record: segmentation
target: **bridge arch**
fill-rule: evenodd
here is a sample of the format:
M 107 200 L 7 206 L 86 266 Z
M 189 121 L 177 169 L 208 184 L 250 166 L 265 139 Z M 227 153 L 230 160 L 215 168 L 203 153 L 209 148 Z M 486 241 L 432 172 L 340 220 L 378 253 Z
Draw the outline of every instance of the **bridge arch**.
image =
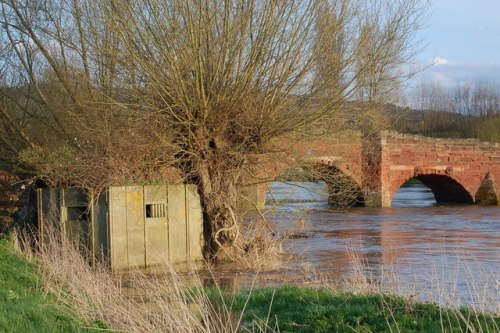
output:
M 326 183 L 329 195 L 328 202 L 329 204 L 338 208 L 342 209 L 354 206 L 360 206 L 364 205 L 364 196 L 361 185 L 356 180 L 350 173 L 348 170 L 344 170 L 340 167 L 332 163 L 327 164 L 318 164 L 315 166 L 315 170 L 322 181 Z
M 364 204 L 364 199 L 360 184 L 349 172 L 349 170 L 344 170 L 339 166 L 331 162 L 319 161 L 312 161 L 303 163 L 299 166 L 294 166 L 283 171 L 274 180 L 280 182 L 324 182 L 326 186 L 326 191 L 328 194 L 328 204 L 341 209 L 353 206 L 359 206 Z M 267 184 L 264 193 L 266 197 L 269 189 Z M 265 200 L 261 200 L 262 207 Z
M 433 194 L 437 204 L 474 204 L 474 199 L 464 186 L 448 174 L 434 174 L 416 173 L 415 175 L 405 178 L 403 182 L 399 184 L 391 194 L 391 199 L 394 198 L 395 193 L 401 188 L 404 183 L 413 178 L 419 181 L 431 190 Z

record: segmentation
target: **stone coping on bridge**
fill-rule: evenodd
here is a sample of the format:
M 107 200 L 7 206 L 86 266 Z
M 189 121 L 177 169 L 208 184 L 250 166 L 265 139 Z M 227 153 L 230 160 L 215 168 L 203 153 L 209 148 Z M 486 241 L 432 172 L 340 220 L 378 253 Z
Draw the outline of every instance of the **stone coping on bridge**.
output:
M 386 139 L 390 138 L 399 139 L 407 139 L 416 141 L 431 142 L 441 142 L 450 144 L 455 145 L 472 145 L 476 146 L 478 145 L 482 146 L 486 146 L 494 148 L 500 148 L 500 143 L 496 142 L 488 142 L 473 138 L 450 138 L 430 137 L 414 134 L 405 133 L 401 133 L 396 131 L 388 131 L 381 131 L 380 134 L 381 139 Z

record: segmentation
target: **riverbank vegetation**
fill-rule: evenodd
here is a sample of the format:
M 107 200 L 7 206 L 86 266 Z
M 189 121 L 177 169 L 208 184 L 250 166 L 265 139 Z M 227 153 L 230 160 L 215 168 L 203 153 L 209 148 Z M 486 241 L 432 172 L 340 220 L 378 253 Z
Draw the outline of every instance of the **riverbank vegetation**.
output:
M 23 258 L 14 249 L 11 241 L 0 237 L 0 331 L 5 333 L 12 332 L 36 333 L 41 332 L 88 332 L 108 328 L 104 323 L 91 321 L 87 322 L 78 318 L 72 308 L 61 305 L 52 296 L 45 293 L 45 281 L 39 276 L 38 265 Z
M 147 274 L 142 271 L 111 273 L 104 267 L 91 267 L 78 250 L 57 237 L 52 237 L 41 252 L 32 252 L 24 235 L 19 246 L 23 250 L 22 255 L 31 262 L 15 257 L 10 249 L 7 261 L 11 261 L 16 268 L 2 270 L 2 277 L 6 277 L 5 270 L 11 273 L 7 291 L 3 296 L 12 307 L 9 311 L 19 311 L 11 317 L 21 325 L 30 325 L 31 313 L 12 305 L 25 298 L 37 300 L 34 307 L 30 305 L 30 311 L 36 311 L 38 300 L 56 299 L 59 305 L 56 309 L 72 309 L 62 312 L 54 311 L 55 315 L 45 307 L 40 312 L 51 331 L 76 332 L 86 326 L 77 317 L 104 328 L 104 323 L 119 332 L 319 332 L 498 332 L 500 325 L 500 317 L 495 313 L 479 312 L 468 309 L 445 308 L 435 304 L 422 302 L 413 295 L 409 297 L 396 296 L 380 288 L 376 281 L 371 282 L 365 275 L 351 278 L 344 287 L 332 284 L 327 278 L 318 275 L 313 284 L 300 282 L 299 275 L 295 285 L 263 289 L 255 288 L 239 290 L 225 289 L 213 281 L 212 287 L 205 287 L 194 271 L 189 270 L 181 272 L 168 265 L 154 274 Z M 43 285 L 43 291 L 49 295 L 27 293 L 37 288 L 33 284 Z M 31 282 L 19 289 L 15 284 L 24 283 L 26 271 Z M 314 273 L 308 272 L 307 277 L 312 278 Z
M 500 142 L 500 86 L 497 82 L 474 81 L 465 82 L 453 87 L 444 87 L 438 83 L 424 82 L 416 87 L 411 98 L 411 105 L 413 110 L 408 109 L 404 112 L 405 116 L 397 118 L 392 126 L 396 130 L 406 133 L 418 134 L 431 137 L 462 138 L 475 138 L 485 141 Z
M 388 294 L 374 293 L 346 293 L 324 288 L 312 288 L 292 286 L 287 286 L 276 289 L 262 289 L 237 295 L 233 307 L 235 311 L 244 311 L 243 322 L 245 326 L 261 329 L 265 331 L 274 330 L 281 332 L 415 332 L 497 332 L 500 327 L 500 317 L 495 315 L 482 314 L 466 309 L 455 310 L 443 308 L 434 304 L 418 302 L 414 300 Z

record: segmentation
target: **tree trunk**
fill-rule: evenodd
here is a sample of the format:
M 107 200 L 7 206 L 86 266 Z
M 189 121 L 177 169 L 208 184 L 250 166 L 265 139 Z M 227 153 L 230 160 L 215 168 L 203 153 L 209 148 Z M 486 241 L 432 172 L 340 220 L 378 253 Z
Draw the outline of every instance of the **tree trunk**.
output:
M 204 160 L 198 164 L 198 177 L 199 179 L 198 188 L 202 203 L 203 210 L 204 230 L 206 245 L 205 254 L 207 258 L 214 259 L 226 248 L 231 247 L 239 236 L 239 232 L 236 209 L 237 205 L 238 191 L 241 174 L 241 166 L 236 159 L 226 156 L 222 157 L 221 156 L 211 161 Z

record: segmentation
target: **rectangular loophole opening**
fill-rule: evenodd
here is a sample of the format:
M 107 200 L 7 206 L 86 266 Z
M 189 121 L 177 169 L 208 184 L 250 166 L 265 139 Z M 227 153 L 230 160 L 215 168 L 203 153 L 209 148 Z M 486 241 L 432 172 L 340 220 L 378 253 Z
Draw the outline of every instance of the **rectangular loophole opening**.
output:
M 159 204 L 147 204 L 145 205 L 146 211 L 146 218 L 161 218 L 166 217 L 166 204 L 162 203 L 157 203 Z
M 88 222 L 89 220 L 89 211 L 88 207 L 84 206 L 80 206 L 78 207 L 67 207 L 68 220 L 71 221 Z

